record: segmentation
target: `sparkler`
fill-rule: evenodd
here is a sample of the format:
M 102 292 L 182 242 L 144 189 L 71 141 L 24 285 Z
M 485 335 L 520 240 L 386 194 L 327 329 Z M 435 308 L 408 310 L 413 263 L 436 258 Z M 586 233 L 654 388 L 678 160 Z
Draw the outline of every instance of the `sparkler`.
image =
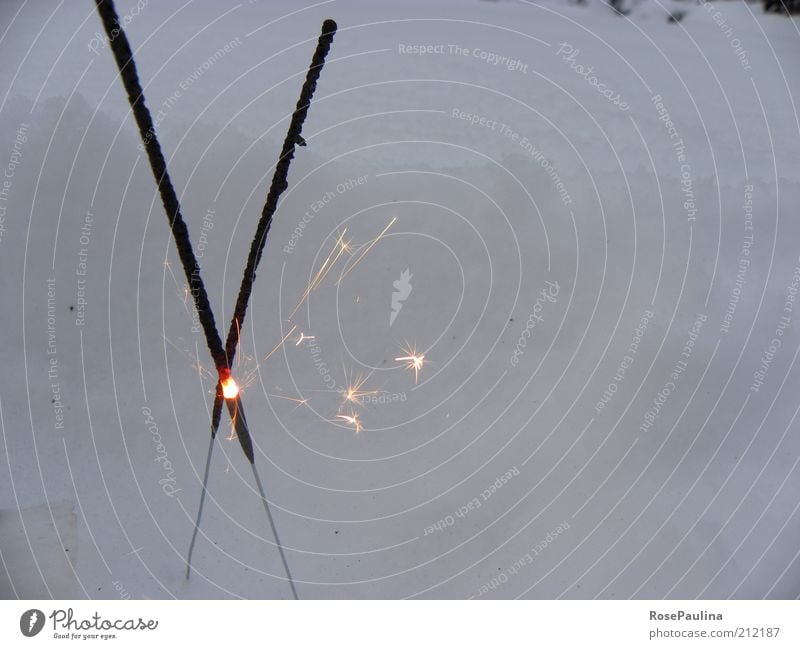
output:
M 322 68 L 337 28 L 336 23 L 330 19 L 323 21 L 322 30 L 285 139 L 250 250 L 227 338 L 225 350 L 228 364 L 233 357 L 240 339 L 239 329 L 244 319 L 252 290 L 257 268 L 261 258 L 274 213 L 277 209 L 279 197 L 288 185 L 287 177 L 290 163 L 294 155 L 296 143 L 306 144 L 301 135 L 302 127 Z M 225 399 L 232 417 L 237 413 L 241 415 L 242 429 L 247 437 L 246 444 L 237 430 L 244 451 L 250 462 L 269 523 L 272 530 L 294 599 L 299 599 L 269 507 L 254 460 L 252 445 L 241 405 L 241 399 L 237 396 L 236 402 L 237 408 L 236 413 L 232 413 L 232 400 Z M 221 384 L 215 401 L 212 419 L 212 440 L 219 424 L 221 405 L 224 395 Z M 205 496 L 206 490 L 204 483 L 201 499 Z M 276 348 L 284 343 L 289 333 Z M 196 523 L 199 527 L 200 512 Z M 210 446 L 209 455 L 214 447 Z
M 130 45 L 112 0 L 95 0 L 97 10 L 108 38 L 110 48 L 114 56 L 148 159 L 149 164 L 158 188 L 173 237 L 206 339 L 208 347 L 217 368 L 227 366 L 224 349 L 215 324 L 207 293 L 200 274 L 200 267 L 193 250 L 178 198 L 167 169 L 166 161 L 157 138 L 152 117 L 146 105 Z
M 239 328 L 244 319 L 257 269 L 280 195 L 288 185 L 288 170 L 297 145 L 305 145 L 301 130 L 322 68 L 337 28 L 336 23 L 329 19 L 325 21 L 283 145 L 251 247 L 225 347 L 219 337 L 207 293 L 200 274 L 200 266 L 194 253 L 176 192 L 171 182 L 152 118 L 145 101 L 129 42 L 112 0 L 96 0 L 96 6 L 118 68 L 162 201 L 209 349 L 219 373 L 219 378 L 212 419 L 212 431 L 198 513 L 187 559 L 187 579 L 190 574 L 192 553 L 198 532 L 207 486 L 213 442 L 218 428 L 223 399 L 227 406 L 244 452 L 250 462 L 266 514 L 278 548 L 294 598 L 299 599 L 255 464 L 251 440 L 237 384 L 230 375 L 230 365 L 234 357 L 239 338 Z

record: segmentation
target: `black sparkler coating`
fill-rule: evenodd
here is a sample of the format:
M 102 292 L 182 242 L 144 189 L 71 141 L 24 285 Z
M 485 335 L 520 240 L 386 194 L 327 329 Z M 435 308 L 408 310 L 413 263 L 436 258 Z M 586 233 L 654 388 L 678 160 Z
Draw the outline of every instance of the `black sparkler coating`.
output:
M 295 109 L 250 250 L 225 347 L 218 333 L 206 290 L 200 274 L 200 266 L 194 254 L 187 226 L 182 215 L 179 200 L 172 184 L 150 112 L 147 106 L 130 46 L 112 0 L 96 0 L 96 5 L 109 41 L 161 198 L 204 333 L 208 347 L 218 372 L 229 374 L 229 368 L 234 358 L 240 329 L 245 317 L 257 270 L 280 195 L 288 186 L 288 173 L 296 145 L 305 146 L 301 132 L 320 74 L 337 28 L 336 23 L 330 19 L 324 20 L 318 43 Z M 244 417 L 238 422 L 234 420 L 237 436 L 244 452 L 250 462 L 254 463 L 253 445 Z M 218 381 L 212 417 L 212 439 L 216 434 L 220 423 L 223 398 L 221 386 Z M 236 411 L 228 404 L 232 415 Z
M 230 416 L 234 424 L 234 429 L 244 452 L 250 463 L 254 465 L 254 451 L 249 429 L 240 396 L 233 399 L 225 399 L 228 408 Z
M 301 142 L 305 144 L 301 134 L 303 125 L 323 66 L 337 28 L 335 21 L 327 18 L 323 23 L 320 36 L 285 139 L 279 160 L 276 166 L 270 187 L 255 234 L 244 273 L 225 347 L 229 365 L 232 361 L 244 319 L 256 274 L 280 195 L 288 186 L 288 170 L 297 144 Z
M 228 334 L 225 351 L 228 364 L 232 364 L 256 275 L 256 270 L 261 258 L 268 234 L 280 195 L 288 186 L 288 171 L 297 145 L 306 146 L 301 134 L 303 125 L 323 66 L 337 28 L 335 21 L 328 19 L 323 22 L 316 49 L 314 54 L 284 142 L 280 157 L 276 166 L 268 193 L 251 247 Z M 216 436 L 221 418 L 223 395 L 218 384 L 212 415 L 212 436 Z M 248 454 L 244 439 L 240 438 L 244 452 Z M 252 443 L 247 439 L 251 451 L 248 457 L 252 459 Z
M 150 113 L 147 107 L 130 46 L 112 0 L 96 0 L 97 9 L 100 16 L 119 70 L 121 78 L 149 160 L 150 166 L 159 190 L 173 236 L 207 342 L 211 354 L 218 371 L 228 366 L 221 339 L 218 333 L 206 290 L 200 274 L 200 266 L 194 254 L 187 227 L 182 215 L 179 201 L 171 181 Z
M 306 146 L 301 131 L 322 67 L 336 31 L 336 23 L 329 19 L 324 21 L 321 34 L 294 113 L 251 248 L 228 337 L 226 348 L 222 346 L 204 284 L 200 275 L 200 267 L 194 254 L 187 227 L 181 213 L 180 203 L 171 181 L 150 113 L 147 107 L 130 46 L 112 0 L 96 0 L 96 6 L 108 38 L 161 197 L 210 352 L 220 377 L 231 377 L 229 368 L 235 353 L 240 326 L 244 319 L 258 265 L 279 197 L 288 185 L 288 170 L 296 145 Z M 298 596 L 255 464 L 253 446 L 241 400 L 238 394 L 235 399 L 225 400 L 243 451 L 250 462 L 259 491 L 287 576 L 294 599 Z M 223 398 L 221 380 L 217 383 L 212 422 L 212 430 L 199 509 L 187 559 L 187 580 L 191 571 L 191 558 L 201 519 L 215 435 L 219 427 Z

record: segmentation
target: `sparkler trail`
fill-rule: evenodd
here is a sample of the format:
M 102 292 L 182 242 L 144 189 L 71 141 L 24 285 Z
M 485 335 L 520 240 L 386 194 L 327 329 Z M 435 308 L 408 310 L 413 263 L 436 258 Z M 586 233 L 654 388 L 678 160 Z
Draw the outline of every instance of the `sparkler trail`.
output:
M 295 408 L 296 409 L 301 406 L 306 404 L 308 401 L 308 399 L 301 399 L 293 397 L 286 396 L 284 395 L 268 394 L 269 398 L 270 397 L 287 400 L 294 402 L 298 404 Z
M 364 257 L 369 251 L 384 235 L 394 223 L 397 219 L 397 217 L 393 217 L 389 223 L 384 229 L 369 245 L 366 249 L 346 271 L 338 280 L 337 287 L 352 270 Z
M 296 324 L 273 349 L 263 358 L 261 362 L 264 362 L 282 346 L 296 328 Z
M 167 260 L 165 260 L 164 264 L 174 282 L 176 289 L 176 294 L 181 297 L 181 301 L 188 315 L 191 315 L 187 303 L 190 293 L 189 288 L 185 285 L 182 290 L 172 269 L 172 264 Z
M 351 411 L 351 415 L 344 414 L 340 414 L 336 415 L 336 418 L 341 419 L 354 426 L 356 434 L 357 433 L 364 429 L 357 413 Z
M 197 370 L 200 376 L 206 376 L 209 378 L 214 379 L 214 375 L 211 371 L 207 369 L 194 357 L 186 350 L 182 349 L 166 336 L 163 336 L 165 342 L 172 346 L 172 347 L 192 361 L 192 367 Z
M 344 252 L 349 252 L 349 242 L 343 242 L 343 238 L 347 228 L 345 228 L 326 259 L 309 284 L 300 300 L 289 316 L 289 321 L 293 318 L 295 314 L 313 291 L 325 278 L 335 263 Z M 339 251 L 335 258 L 331 261 L 333 255 L 338 247 Z
M 273 349 L 248 373 L 242 381 L 242 387 L 243 389 L 248 387 L 254 383 L 257 374 L 262 363 L 266 362 L 286 341 L 296 328 L 296 324 L 289 331 Z

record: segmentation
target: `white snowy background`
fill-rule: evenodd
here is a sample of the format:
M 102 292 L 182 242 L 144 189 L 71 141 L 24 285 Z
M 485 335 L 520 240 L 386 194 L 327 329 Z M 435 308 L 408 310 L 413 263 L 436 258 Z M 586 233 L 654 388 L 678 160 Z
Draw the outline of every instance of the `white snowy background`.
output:
M 800 167 L 800 36 L 797 21 L 744 2 L 637 2 L 618 16 L 603 2 L 449 0 L 254 2 L 119 0 L 145 92 L 198 255 L 221 335 L 225 336 L 250 242 L 323 18 L 340 25 L 304 127 L 307 147 L 298 150 L 264 251 L 235 369 L 257 449 L 256 459 L 301 598 L 796 598 L 800 593 L 799 345 Z M 291 595 L 249 468 L 224 413 L 191 580 L 185 580 L 186 556 L 200 494 L 215 379 L 203 335 L 193 328 L 191 301 L 158 194 L 92 1 L 10 1 L 0 6 L 0 332 L 0 417 L 3 457 L 0 467 L 0 593 L 3 597 L 136 598 L 285 598 Z M 344 229 L 352 246 L 293 316 L 292 311 Z M 408 268 L 412 288 L 391 326 L 393 285 Z M 341 390 L 360 376 L 371 395 L 342 409 Z M 407 343 L 426 356 L 418 378 L 397 359 Z M 363 431 L 335 416 L 357 412 Z M 359 260 L 360 254 L 396 216 L 390 230 Z

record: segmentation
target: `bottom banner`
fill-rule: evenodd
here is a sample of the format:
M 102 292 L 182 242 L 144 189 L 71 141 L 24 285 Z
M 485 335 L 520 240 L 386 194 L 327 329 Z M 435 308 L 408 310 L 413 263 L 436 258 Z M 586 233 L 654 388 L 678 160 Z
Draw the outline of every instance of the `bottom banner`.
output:
M 703 646 L 703 640 L 713 646 L 800 647 L 800 635 L 797 630 L 800 605 L 795 601 L 499 601 L 487 602 L 465 601 L 123 601 L 6 601 L 0 602 L 0 647 L 92 645 L 96 643 L 118 647 L 169 647 L 246 644 L 257 642 L 314 648 L 345 645 L 350 648 L 433 646 L 483 647 L 560 645 L 626 648 L 649 646 Z

